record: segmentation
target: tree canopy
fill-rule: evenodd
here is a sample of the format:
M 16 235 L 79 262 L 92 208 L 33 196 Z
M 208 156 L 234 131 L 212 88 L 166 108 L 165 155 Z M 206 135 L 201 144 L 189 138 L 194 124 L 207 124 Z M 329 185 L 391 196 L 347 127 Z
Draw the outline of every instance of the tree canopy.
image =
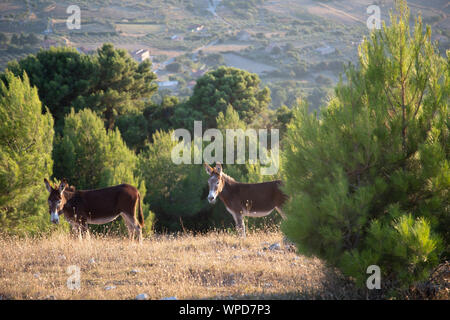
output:
M 43 197 L 45 191 L 42 187 L 44 178 L 48 178 L 52 173 L 52 167 L 53 119 L 48 110 L 43 110 L 36 88 L 30 85 L 27 73 L 23 74 L 22 78 L 16 77 L 10 72 L 6 72 L 4 80 L 0 82 L 0 138 L 0 225 L 3 230 L 14 230 L 24 225 L 33 228 L 39 228 L 37 220 L 35 225 L 25 223 L 31 219 L 43 215 L 47 212 L 43 208 Z
M 197 82 L 192 95 L 186 103 L 187 109 L 191 111 L 190 116 L 191 120 L 204 120 L 206 128 L 213 128 L 216 124 L 215 120 L 219 112 L 225 112 L 228 105 L 230 105 L 238 112 L 240 117 L 245 123 L 249 124 L 262 113 L 267 110 L 268 105 L 270 101 L 270 90 L 266 87 L 260 90 L 260 80 L 258 76 L 247 71 L 229 67 L 219 67 L 219 68 L 202 76 Z
M 319 116 L 308 114 L 306 105 L 295 109 L 294 118 L 288 126 L 284 148 L 283 174 L 286 192 L 292 199 L 285 208 L 288 218 L 282 225 L 283 230 L 298 246 L 300 252 L 318 256 L 338 267 L 347 275 L 355 277 L 362 286 L 367 276 L 366 269 L 369 265 L 377 265 L 381 268 L 384 289 L 406 287 L 414 281 L 423 280 L 442 258 L 449 255 L 448 228 L 450 220 L 448 207 L 449 173 L 449 126 L 448 119 L 449 61 L 442 58 L 431 41 L 431 32 L 429 26 L 424 30 L 420 17 L 416 21 L 413 34 L 409 31 L 409 10 L 400 3 L 397 14 L 391 14 L 391 26 L 372 32 L 360 47 L 359 66 L 346 69 L 347 82 L 337 85 L 335 96 Z
M 55 118 L 58 133 L 62 130 L 64 117 L 74 107 L 76 111 L 85 108 L 90 108 L 103 118 L 105 125 L 108 129 L 113 129 L 115 121 L 119 115 L 138 110 L 142 112 L 145 99 L 149 99 L 157 88 L 155 82 L 156 76 L 151 70 L 151 63 L 148 59 L 138 64 L 126 50 L 114 48 L 112 44 L 105 44 L 97 50 L 95 55 L 85 55 L 70 47 L 60 47 L 40 51 L 35 55 L 30 55 L 22 60 L 8 63 L 8 69 L 17 76 L 21 76 L 25 70 L 30 76 L 30 83 L 38 88 L 38 92 L 44 104 L 48 107 Z
M 22 76 L 25 71 L 28 74 L 31 85 L 37 87 L 39 96 L 45 106 L 48 107 L 55 119 L 56 125 L 62 129 L 65 114 L 69 112 L 74 102 L 77 97 L 87 95 L 95 83 L 97 76 L 98 69 L 94 61 L 90 56 L 79 54 L 74 48 L 66 47 L 52 48 L 48 50 L 41 50 L 35 55 L 30 55 L 18 61 L 13 61 L 8 64 L 8 69 L 17 76 Z

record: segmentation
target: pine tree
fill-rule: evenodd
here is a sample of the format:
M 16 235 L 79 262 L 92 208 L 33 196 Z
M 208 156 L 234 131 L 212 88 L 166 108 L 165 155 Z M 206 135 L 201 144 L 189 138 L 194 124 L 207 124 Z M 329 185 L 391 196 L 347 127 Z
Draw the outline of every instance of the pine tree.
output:
M 102 119 L 89 109 L 83 109 L 77 113 L 73 110 L 66 116 L 63 136 L 57 145 L 54 157 L 56 162 L 58 162 L 58 171 L 55 171 L 55 175 L 59 178 L 66 177 L 70 183 L 80 189 L 90 189 L 104 187 L 122 183 L 127 183 L 138 186 L 139 182 L 135 175 L 135 171 L 137 158 L 133 151 L 129 150 L 121 138 L 120 132 L 117 130 L 107 132 L 103 125 Z
M 53 119 L 48 110 L 43 110 L 36 88 L 30 86 L 27 74 L 23 74 L 23 80 L 15 76 L 10 72 L 6 72 L 4 81 L 0 81 L 0 210 L 0 230 L 12 232 L 19 231 L 36 231 L 43 226 L 41 218 L 47 213 L 45 199 L 45 189 L 42 182 L 44 178 L 51 176 L 53 163 L 51 158 L 53 137 Z M 30 223 L 31 219 L 40 225 L 34 225 Z
M 202 165 L 182 164 L 175 164 L 172 160 L 172 150 L 179 143 L 172 140 L 173 131 L 156 131 L 152 138 L 152 143 L 147 145 L 147 148 L 139 154 L 139 169 L 149 187 L 146 196 L 146 202 L 150 203 L 151 210 L 156 214 L 156 228 L 160 230 L 176 231 L 181 229 L 181 219 L 185 220 L 195 216 L 202 208 L 206 204 L 202 198 L 203 189 L 206 187 L 206 180 L 199 179 L 204 171 Z
M 409 26 L 409 12 L 404 1 L 400 2 L 396 14 L 391 14 L 391 26 L 373 32 L 360 47 L 358 68 L 351 66 L 346 69 L 347 83 L 340 82 L 336 88 L 334 97 L 319 116 L 308 114 L 305 104 L 295 109 L 293 121 L 288 125 L 284 151 L 283 173 L 286 186 L 285 190 L 291 198 L 285 209 L 288 219 L 282 226 L 283 231 L 296 243 L 300 252 L 321 257 L 333 265 L 340 267 L 344 273 L 355 278 L 362 287 L 367 276 L 366 270 L 369 265 L 378 265 L 381 269 L 384 289 L 400 289 L 425 278 L 441 259 L 448 258 L 449 250 L 449 164 L 448 127 L 449 61 L 442 58 L 431 41 L 431 30 L 429 26 L 424 30 L 421 19 L 417 18 L 412 35 Z
M 139 64 L 131 56 L 125 49 L 115 49 L 112 44 L 107 43 L 97 50 L 97 55 L 94 60 L 98 66 L 98 72 L 96 82 L 91 95 L 76 102 L 74 104 L 86 107 L 90 107 L 103 116 L 106 127 L 110 130 L 114 128 L 115 121 L 118 116 L 133 111 L 143 112 L 144 104 L 143 98 L 148 99 L 156 92 L 157 87 L 154 82 L 156 75 L 151 70 L 151 62 L 146 60 Z
M 240 117 L 245 123 L 249 124 L 266 111 L 270 100 L 270 91 L 267 87 L 260 89 L 260 78 L 256 75 L 240 69 L 228 67 L 219 67 L 218 69 L 207 73 L 198 80 L 194 90 L 193 94 L 186 103 L 186 108 L 190 113 L 187 119 L 204 120 L 204 128 L 215 128 L 215 120 L 219 112 L 225 112 L 229 104 L 232 105 L 234 109 L 238 112 Z M 187 122 L 185 127 L 191 127 L 192 123 Z
M 158 88 L 154 82 L 156 76 L 151 70 L 151 63 L 148 59 L 138 64 L 125 49 L 115 49 L 112 44 L 104 44 L 95 55 L 80 54 L 74 48 L 64 47 L 52 48 L 48 50 L 40 50 L 37 54 L 28 56 L 18 61 L 8 63 L 8 69 L 17 76 L 21 76 L 25 70 L 29 75 L 31 84 L 38 88 L 41 101 L 49 108 L 55 118 L 56 126 L 56 132 L 61 133 L 65 115 L 70 112 L 72 106 L 77 111 L 84 108 L 90 108 L 103 118 L 108 129 L 114 129 L 114 124 L 118 116 L 131 112 L 143 113 L 144 105 L 143 99 L 149 99 Z
M 17 76 L 21 76 L 25 72 L 29 75 L 30 83 L 38 88 L 39 97 L 43 104 L 48 107 L 55 120 L 55 131 L 60 132 L 64 124 L 64 116 L 69 113 L 75 99 L 79 96 L 88 95 L 95 81 L 98 70 L 97 64 L 90 56 L 80 54 L 74 48 L 68 47 L 61 47 L 55 48 L 53 47 L 48 50 L 41 50 L 34 55 L 30 55 L 18 61 L 13 61 L 8 63 L 8 69 Z

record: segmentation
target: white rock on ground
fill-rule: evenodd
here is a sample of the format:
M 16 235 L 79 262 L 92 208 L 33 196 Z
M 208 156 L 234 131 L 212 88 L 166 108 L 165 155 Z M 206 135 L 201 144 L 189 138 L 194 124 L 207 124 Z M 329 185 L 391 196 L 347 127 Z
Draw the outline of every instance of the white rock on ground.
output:
M 277 250 L 281 250 L 281 247 L 279 243 L 276 243 L 272 244 L 270 247 L 269 245 L 269 250 L 273 250 L 271 251 Z
M 136 300 L 148 300 L 149 298 L 149 296 L 145 293 L 141 293 L 143 294 L 138 294 L 135 299 Z

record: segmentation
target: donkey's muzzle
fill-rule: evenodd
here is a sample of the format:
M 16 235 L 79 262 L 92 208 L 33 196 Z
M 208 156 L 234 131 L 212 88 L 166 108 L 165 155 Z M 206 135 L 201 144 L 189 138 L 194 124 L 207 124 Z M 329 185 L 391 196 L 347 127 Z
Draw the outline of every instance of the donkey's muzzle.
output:
M 59 223 L 59 214 L 56 212 L 52 212 L 51 215 L 51 219 L 50 219 L 52 223 L 57 224 Z
M 216 198 L 212 196 L 208 196 L 208 198 L 207 198 L 209 203 L 212 204 L 214 204 L 216 202 Z

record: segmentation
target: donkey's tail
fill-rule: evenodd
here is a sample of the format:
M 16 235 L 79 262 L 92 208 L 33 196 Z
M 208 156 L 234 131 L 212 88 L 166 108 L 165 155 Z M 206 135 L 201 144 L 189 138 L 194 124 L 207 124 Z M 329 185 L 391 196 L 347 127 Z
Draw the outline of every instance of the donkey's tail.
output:
M 140 195 L 138 192 L 138 204 L 139 208 L 138 221 L 142 229 L 144 226 L 144 217 L 142 208 L 141 203 Z

